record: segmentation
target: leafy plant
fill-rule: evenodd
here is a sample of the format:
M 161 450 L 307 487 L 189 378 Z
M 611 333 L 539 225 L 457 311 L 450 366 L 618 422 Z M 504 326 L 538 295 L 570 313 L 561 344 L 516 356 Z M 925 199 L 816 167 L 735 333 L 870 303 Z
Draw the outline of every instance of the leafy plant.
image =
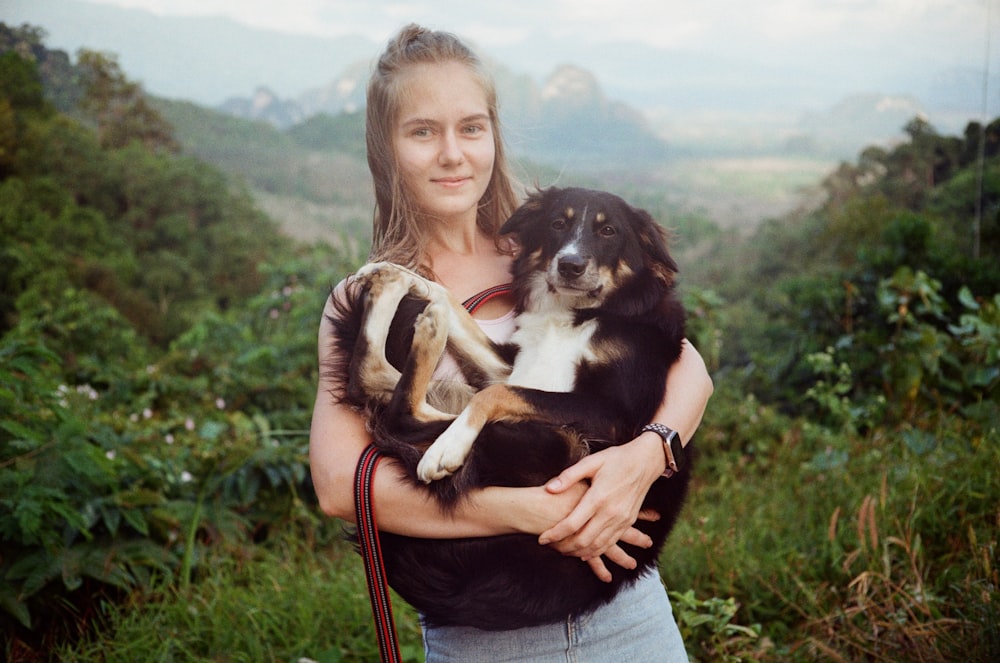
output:
M 768 644 L 760 642 L 762 627 L 758 624 L 749 627 L 733 623 L 740 606 L 734 598 L 723 599 L 715 597 L 703 600 L 697 599 L 694 590 L 669 593 L 678 626 L 687 648 L 699 652 L 692 657 L 689 652 L 691 660 L 721 661 L 734 662 L 744 660 L 745 654 Z

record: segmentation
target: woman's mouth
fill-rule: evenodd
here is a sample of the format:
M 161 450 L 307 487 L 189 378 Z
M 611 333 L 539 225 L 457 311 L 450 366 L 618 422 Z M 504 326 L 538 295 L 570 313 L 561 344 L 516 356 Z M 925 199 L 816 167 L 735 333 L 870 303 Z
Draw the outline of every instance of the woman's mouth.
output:
M 456 187 L 461 185 L 470 180 L 472 178 L 466 177 L 449 177 L 445 178 L 437 178 L 432 181 L 436 184 L 447 187 Z

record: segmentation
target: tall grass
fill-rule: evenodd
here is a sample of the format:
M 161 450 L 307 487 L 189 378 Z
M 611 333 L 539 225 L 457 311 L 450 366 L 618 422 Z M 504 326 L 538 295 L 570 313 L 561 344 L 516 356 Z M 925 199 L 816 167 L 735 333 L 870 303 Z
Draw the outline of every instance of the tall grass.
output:
M 213 661 L 231 663 L 310 660 L 322 663 L 345 661 L 378 661 L 378 653 L 361 562 L 347 543 L 335 540 L 319 542 L 290 530 L 266 545 L 211 551 L 199 567 L 199 574 L 188 588 L 165 586 L 145 594 L 135 594 L 125 605 L 106 604 L 103 624 L 86 640 L 55 653 L 55 660 L 72 662 L 103 661 L 108 663 Z M 397 597 L 393 605 L 405 660 L 415 661 L 423 658 L 417 615 Z

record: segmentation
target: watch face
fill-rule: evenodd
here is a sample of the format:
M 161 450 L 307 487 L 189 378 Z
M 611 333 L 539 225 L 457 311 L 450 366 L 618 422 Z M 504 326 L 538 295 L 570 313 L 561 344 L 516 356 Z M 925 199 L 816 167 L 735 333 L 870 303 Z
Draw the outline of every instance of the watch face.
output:
M 676 470 L 681 470 L 684 466 L 684 452 L 683 447 L 680 441 L 679 434 L 674 431 L 670 437 L 670 443 L 671 451 L 677 466 Z

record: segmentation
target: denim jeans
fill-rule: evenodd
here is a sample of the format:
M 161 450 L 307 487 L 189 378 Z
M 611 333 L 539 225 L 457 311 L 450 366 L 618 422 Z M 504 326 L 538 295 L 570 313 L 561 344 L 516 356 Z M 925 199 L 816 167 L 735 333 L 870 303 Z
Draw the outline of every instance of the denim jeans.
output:
M 468 627 L 424 627 L 424 643 L 427 663 L 474 663 L 478 661 L 489 663 L 505 661 L 521 663 L 607 663 L 619 661 L 623 663 L 689 663 L 663 584 L 654 569 L 640 577 L 634 585 L 621 591 L 614 600 L 590 613 L 558 623 L 507 631 L 485 631 Z

